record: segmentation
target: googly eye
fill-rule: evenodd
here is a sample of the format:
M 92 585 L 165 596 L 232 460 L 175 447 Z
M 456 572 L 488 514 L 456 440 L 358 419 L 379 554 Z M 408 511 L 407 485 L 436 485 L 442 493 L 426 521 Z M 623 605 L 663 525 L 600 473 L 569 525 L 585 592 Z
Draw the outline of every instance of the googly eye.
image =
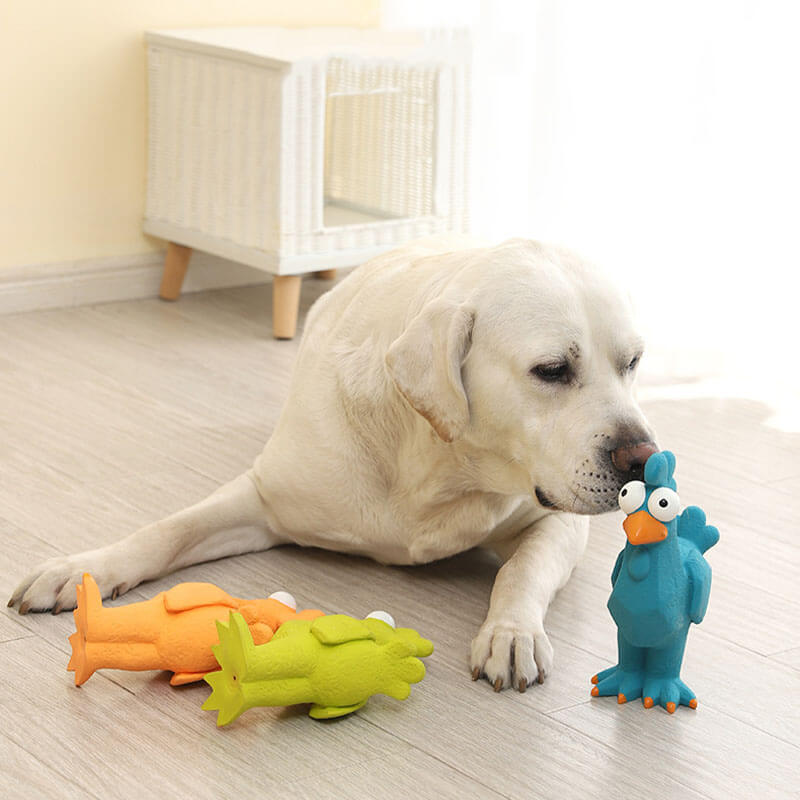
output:
M 660 487 L 653 491 L 648 500 L 648 510 L 654 518 L 664 523 L 672 521 L 676 517 L 680 510 L 680 500 L 678 494 L 668 487 Z
M 367 619 L 371 618 L 378 619 L 386 623 L 393 628 L 397 628 L 395 622 L 392 616 L 386 612 L 378 610 L 379 611 L 374 611 L 367 615 Z
M 637 510 L 645 500 L 646 492 L 645 484 L 640 481 L 630 481 L 623 486 L 618 495 L 618 502 L 622 511 L 627 514 L 631 514 Z
M 296 611 L 297 605 L 295 598 L 290 593 L 283 591 L 273 592 L 269 597 L 269 599 L 274 599 Z

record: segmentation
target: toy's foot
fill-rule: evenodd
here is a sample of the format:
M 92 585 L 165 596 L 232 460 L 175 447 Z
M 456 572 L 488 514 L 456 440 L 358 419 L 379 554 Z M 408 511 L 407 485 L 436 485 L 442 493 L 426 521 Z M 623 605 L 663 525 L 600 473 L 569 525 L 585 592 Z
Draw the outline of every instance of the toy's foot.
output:
M 697 700 L 691 689 L 682 681 L 678 678 L 651 678 L 646 676 L 642 692 L 644 706 L 649 709 L 655 705 L 660 705 L 670 713 L 674 713 L 678 705 L 685 705 L 693 709 L 697 707 Z
M 75 672 L 75 685 L 79 686 L 88 680 L 96 669 L 91 665 L 86 646 L 90 635 L 90 626 L 92 618 L 102 606 L 102 600 L 98 586 L 89 574 L 84 574 L 82 583 L 78 584 L 76 588 L 77 604 L 73 614 L 77 631 L 68 638 L 72 648 L 72 654 L 66 670 Z
M 242 684 L 247 674 L 247 660 L 246 651 L 248 644 L 252 647 L 252 640 L 246 623 L 240 615 L 231 612 L 228 626 L 218 620 L 216 624 L 219 636 L 219 643 L 211 648 L 222 669 L 206 674 L 203 679 L 212 687 L 212 693 L 201 707 L 205 710 L 218 710 L 217 726 L 223 726 L 234 720 L 249 707 L 244 696 Z
M 94 672 L 94 669 L 89 666 L 86 650 L 86 643 L 85 639 L 80 632 L 75 632 L 69 636 L 70 645 L 72 646 L 72 653 L 66 670 L 75 672 L 75 685 L 79 686 L 86 682 Z
M 614 666 L 606 669 L 594 675 L 591 680 L 591 683 L 597 685 L 599 682 L 612 675 L 618 670 L 618 666 Z
M 316 719 L 331 719 L 347 715 L 356 711 L 365 705 L 367 701 L 365 700 L 350 706 L 336 707 L 325 706 L 314 704 L 309 711 L 309 716 Z
M 638 698 L 642 695 L 642 675 L 637 672 L 623 671 L 618 665 L 602 671 L 592 678 L 593 687 L 591 691 L 592 697 L 616 695 L 620 704 Z

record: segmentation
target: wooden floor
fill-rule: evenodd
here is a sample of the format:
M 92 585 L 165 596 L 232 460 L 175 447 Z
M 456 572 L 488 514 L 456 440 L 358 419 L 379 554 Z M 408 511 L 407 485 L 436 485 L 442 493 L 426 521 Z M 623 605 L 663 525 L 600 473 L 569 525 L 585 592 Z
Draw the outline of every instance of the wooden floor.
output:
M 396 798 L 754 798 L 800 796 L 800 491 L 800 436 L 765 426 L 769 407 L 753 400 L 707 397 L 665 401 L 653 391 L 646 407 L 661 442 L 678 454 L 678 480 L 683 502 L 702 504 L 723 538 L 708 555 L 715 574 L 707 620 L 690 634 L 683 676 L 699 695 L 698 711 L 681 708 L 674 714 L 589 696 L 590 676 L 615 660 L 615 629 L 605 607 L 611 568 L 624 541 L 619 514 L 594 519 L 589 549 L 579 569 L 552 607 L 546 624 L 556 649 L 556 669 L 546 683 L 521 694 L 469 681 L 467 648 L 485 613 L 496 563 L 480 551 L 421 568 L 385 568 L 365 560 L 290 548 L 200 565 L 138 588 L 115 603 L 143 599 L 182 580 L 212 580 L 237 596 L 260 596 L 285 587 L 302 605 L 361 615 L 380 607 L 435 641 L 427 676 L 404 703 L 378 696 L 352 717 L 329 723 L 314 722 L 300 709 L 255 709 L 221 731 L 200 707 L 208 692 L 205 684 L 173 689 L 164 674 L 104 672 L 77 690 L 66 670 L 72 614 L 21 616 L 9 609 L 0 616 L 0 798 Z M 188 295 L 175 304 L 149 300 L 0 317 L 0 590 L 6 598 L 24 573 L 48 556 L 94 547 L 195 501 L 251 464 L 273 425 L 284 397 L 297 343 L 270 339 L 270 286 Z M 327 284 L 308 280 L 303 289 L 303 312 Z

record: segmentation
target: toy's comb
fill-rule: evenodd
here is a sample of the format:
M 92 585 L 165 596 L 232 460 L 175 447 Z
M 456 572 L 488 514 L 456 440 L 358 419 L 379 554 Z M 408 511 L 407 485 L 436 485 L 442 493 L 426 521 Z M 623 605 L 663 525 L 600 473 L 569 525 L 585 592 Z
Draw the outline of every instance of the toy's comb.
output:
M 644 477 L 646 484 L 654 486 L 666 486 L 676 491 L 677 487 L 673 477 L 676 461 L 674 454 L 669 451 L 662 451 L 653 454 L 649 457 L 645 465 L 644 472 Z

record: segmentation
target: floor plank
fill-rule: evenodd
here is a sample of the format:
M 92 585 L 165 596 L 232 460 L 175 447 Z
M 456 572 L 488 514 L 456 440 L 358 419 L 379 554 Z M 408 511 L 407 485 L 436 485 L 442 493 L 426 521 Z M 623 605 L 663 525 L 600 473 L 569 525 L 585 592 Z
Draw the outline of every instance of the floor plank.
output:
M 800 671 L 800 648 L 794 648 L 789 650 L 783 651 L 773 654 L 770 658 L 779 663 L 784 664 Z
M 707 797 L 724 799 L 734 797 L 783 798 L 797 789 L 800 772 L 797 749 L 730 718 L 722 711 L 707 709 L 701 714 L 682 707 L 671 716 L 659 708 L 645 710 L 639 703 L 629 703 L 609 713 L 613 698 L 599 698 L 579 706 L 551 715 L 577 733 L 590 736 L 621 755 L 641 773 L 657 780 L 668 775 L 688 786 L 699 788 Z
M 288 795 L 299 800 L 339 800 L 345 795 L 349 798 L 371 799 L 377 796 L 398 797 L 426 797 L 456 800 L 472 797 L 492 800 L 507 797 L 491 790 L 488 786 L 464 775 L 450 766 L 409 745 L 405 752 L 388 756 L 381 756 L 371 761 L 345 767 L 288 784 L 285 789 Z
M 6 800 L 29 800 L 33 797 L 52 798 L 56 800 L 72 800 L 79 796 L 85 798 L 99 798 L 96 794 L 89 792 L 71 780 L 69 776 L 55 771 L 44 761 L 34 756 L 3 733 L 0 734 L 0 794 Z

